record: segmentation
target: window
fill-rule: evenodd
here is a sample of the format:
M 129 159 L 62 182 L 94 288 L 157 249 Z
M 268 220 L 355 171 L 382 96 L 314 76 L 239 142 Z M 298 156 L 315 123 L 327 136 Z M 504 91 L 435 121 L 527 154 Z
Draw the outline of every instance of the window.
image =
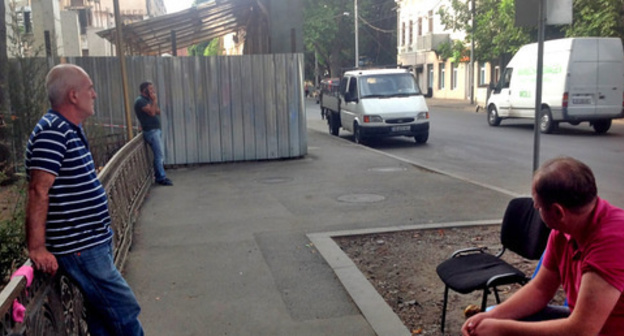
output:
M 402 22 L 401 31 L 401 46 L 405 46 L 405 31 L 406 27 L 405 26 L 405 22 Z
M 445 65 L 444 63 L 440 63 L 439 66 L 439 89 L 444 89 L 445 87 Z
M 433 33 L 433 12 L 431 9 L 428 13 L 428 31 L 429 33 Z
M 453 63 L 452 65 L 451 84 L 451 89 L 453 90 L 457 88 L 458 76 L 458 65 L 457 63 Z
M 500 78 L 500 67 L 498 66 L 496 66 L 494 70 L 494 82 L 498 82 Z
M 478 85 L 481 86 L 485 85 L 486 67 L 485 63 L 481 63 L 479 67 L 479 80 Z
M 358 80 L 354 77 L 350 79 L 349 83 L 348 94 L 351 98 L 352 99 L 354 99 L 358 97 L 357 81 Z
M 506 70 L 505 68 L 504 77 L 502 83 L 502 88 L 509 88 L 513 70 L 512 68 L 507 68 Z
M 429 88 L 433 89 L 434 85 L 434 71 L 433 64 L 429 64 L 427 65 L 428 73 L 428 88 Z
M 87 33 L 87 27 L 91 27 L 92 25 L 92 20 L 90 8 L 84 8 L 78 10 L 79 21 L 81 33 L 81 35 L 86 35 Z
M 23 19 L 24 33 L 29 34 L 33 33 L 32 28 L 31 12 L 32 11 L 23 9 L 22 12 Z
M 418 36 L 422 36 L 422 18 L 418 18 L 418 30 L 417 32 Z
M 409 37 L 408 42 L 410 47 L 413 43 L 413 22 L 411 19 L 409 22 Z

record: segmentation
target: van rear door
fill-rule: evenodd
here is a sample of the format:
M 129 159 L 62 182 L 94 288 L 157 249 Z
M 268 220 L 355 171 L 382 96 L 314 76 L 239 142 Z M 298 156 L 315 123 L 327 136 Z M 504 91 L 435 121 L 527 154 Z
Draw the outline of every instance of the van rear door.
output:
M 597 66 L 598 60 L 598 48 L 596 39 L 574 39 L 572 49 L 571 56 L 570 56 L 568 89 L 569 95 L 568 116 L 574 119 L 574 117 L 591 117 L 595 116 L 598 97 L 598 88 L 597 90 L 598 76 Z
M 624 53 L 620 39 L 597 39 L 598 60 L 597 83 L 598 98 L 596 102 L 596 113 L 597 117 L 606 116 L 606 117 L 613 116 L 620 114 L 622 110 L 622 102 L 624 90 Z

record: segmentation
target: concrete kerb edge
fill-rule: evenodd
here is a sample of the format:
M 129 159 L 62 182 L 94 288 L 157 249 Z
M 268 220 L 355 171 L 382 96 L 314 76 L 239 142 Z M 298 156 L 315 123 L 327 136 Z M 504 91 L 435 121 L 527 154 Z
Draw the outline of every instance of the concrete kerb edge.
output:
M 312 242 L 334 272 L 376 334 L 382 336 L 411 335 L 411 333 L 364 275 L 353 262 L 332 239 L 338 237 L 412 230 L 464 227 L 480 225 L 500 225 L 502 219 L 497 220 L 487 220 L 420 224 L 412 225 L 328 232 L 306 234 L 308 239 Z M 361 145 L 364 148 L 371 151 L 437 174 L 443 175 L 504 194 L 515 198 L 522 195 L 516 193 L 450 173 L 416 162 Z M 356 145 L 339 137 L 335 137 L 337 141 L 341 140 L 351 144 Z M 307 129 L 320 133 L 324 132 L 309 128 Z
M 406 335 L 411 335 L 411 333 L 352 260 L 342 251 L 333 238 L 340 237 L 413 230 L 451 228 L 466 227 L 480 225 L 500 225 L 502 219 L 488 220 L 420 224 L 412 225 L 365 229 L 336 231 L 331 232 L 309 233 L 307 236 L 332 269 L 360 311 L 377 335 L 383 336 Z

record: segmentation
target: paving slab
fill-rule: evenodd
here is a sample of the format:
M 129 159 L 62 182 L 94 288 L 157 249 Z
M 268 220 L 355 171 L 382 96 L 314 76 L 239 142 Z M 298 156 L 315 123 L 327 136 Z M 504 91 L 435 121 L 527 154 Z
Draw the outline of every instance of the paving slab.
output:
M 364 277 L 351 267 L 348 274 L 337 274 L 307 235 L 338 231 L 394 229 L 409 225 L 434 226 L 438 223 L 497 220 L 512 195 L 421 167 L 310 128 L 308 133 L 308 155 L 300 159 L 203 165 L 167 171 L 174 183 L 173 187 L 154 186 L 142 208 L 135 232 L 135 241 L 126 266 L 126 277 L 142 305 L 141 318 L 147 335 L 389 335 L 396 333 L 377 324 L 378 317 L 365 316 L 338 277 L 358 282 Z M 377 307 L 368 310 L 388 313 L 389 307 L 377 299 Z

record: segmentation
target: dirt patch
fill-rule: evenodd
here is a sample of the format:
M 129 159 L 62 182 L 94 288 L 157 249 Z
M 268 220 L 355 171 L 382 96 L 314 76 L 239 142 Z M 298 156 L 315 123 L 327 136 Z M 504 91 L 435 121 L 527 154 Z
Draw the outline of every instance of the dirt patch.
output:
M 437 266 L 455 251 L 462 248 L 484 246 L 496 254 L 500 249 L 500 225 L 489 225 L 464 228 L 436 229 L 397 232 L 334 238 L 338 245 L 349 256 L 382 296 L 411 332 L 415 335 L 441 335 L 440 326 L 444 287 L 435 270 Z M 449 291 L 445 335 L 458 335 L 465 318 L 462 311 L 468 304 L 481 305 L 482 292 L 478 291 L 465 295 Z M 538 262 L 527 260 L 507 250 L 502 258 L 531 276 Z M 501 287 L 501 300 L 504 300 L 520 287 L 514 285 Z M 489 305 L 495 304 L 494 295 L 489 296 Z M 556 302 L 563 302 L 561 292 Z

